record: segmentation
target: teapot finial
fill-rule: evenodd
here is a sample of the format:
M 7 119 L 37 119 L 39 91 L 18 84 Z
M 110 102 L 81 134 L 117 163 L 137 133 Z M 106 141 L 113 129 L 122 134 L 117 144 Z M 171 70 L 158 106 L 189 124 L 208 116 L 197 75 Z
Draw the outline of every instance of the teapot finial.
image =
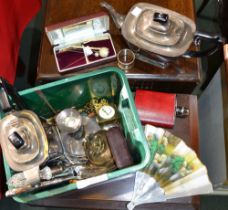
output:
M 100 4 L 100 5 L 108 10 L 117 28 L 120 29 L 122 27 L 125 17 L 125 16 L 118 13 L 116 11 L 110 4 L 104 1 L 103 0 Z

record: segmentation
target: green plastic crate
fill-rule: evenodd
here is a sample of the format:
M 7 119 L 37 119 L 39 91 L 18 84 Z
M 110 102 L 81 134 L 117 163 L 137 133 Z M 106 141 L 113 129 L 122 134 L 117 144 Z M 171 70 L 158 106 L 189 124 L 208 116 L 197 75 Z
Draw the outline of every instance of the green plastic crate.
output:
M 53 115 L 49 108 L 45 104 L 36 92 L 37 90 L 41 90 L 54 109 L 59 111 L 65 108 L 73 107 L 80 108 L 96 95 L 96 97 L 105 97 L 119 105 L 118 108 L 125 135 L 130 143 L 130 148 L 135 161 L 135 165 L 122 169 L 116 170 L 112 172 L 73 183 L 68 183 L 54 186 L 54 187 L 44 189 L 37 191 L 26 193 L 13 197 L 16 201 L 25 203 L 30 201 L 48 197 L 72 190 L 80 189 L 90 185 L 96 184 L 128 174 L 144 168 L 150 159 L 149 149 L 144 134 L 137 112 L 127 79 L 123 71 L 114 67 L 108 67 L 106 68 L 57 81 L 19 92 L 19 93 L 24 99 L 26 105 L 38 115 L 44 117 L 49 117 Z M 5 160 L 4 162 L 5 171 L 7 180 L 12 176 L 12 172 Z M 1 117 L 3 116 L 1 112 Z

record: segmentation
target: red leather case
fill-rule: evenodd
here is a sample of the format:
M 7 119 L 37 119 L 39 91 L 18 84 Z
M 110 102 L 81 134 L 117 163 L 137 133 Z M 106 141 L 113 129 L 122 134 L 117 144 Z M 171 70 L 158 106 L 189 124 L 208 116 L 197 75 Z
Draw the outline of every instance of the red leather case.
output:
M 175 118 L 176 96 L 176 94 L 165 93 L 146 90 L 136 90 L 135 99 L 135 103 L 140 119 L 143 124 L 150 124 L 156 126 L 162 127 L 171 128 L 174 126 Z

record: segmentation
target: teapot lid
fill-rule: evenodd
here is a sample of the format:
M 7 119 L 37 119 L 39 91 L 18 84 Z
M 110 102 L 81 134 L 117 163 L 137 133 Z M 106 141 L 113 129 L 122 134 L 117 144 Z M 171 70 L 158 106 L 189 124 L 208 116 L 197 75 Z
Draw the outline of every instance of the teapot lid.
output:
M 21 111 L 17 111 L 5 116 L 0 123 L 0 134 L 1 132 L 0 141 L 1 147 L 5 158 L 7 162 L 11 169 L 15 171 L 22 171 L 30 169 L 35 166 L 40 165 L 47 159 L 48 153 L 48 143 L 46 135 L 43 127 L 39 119 L 36 114 L 28 110 Z
M 196 28 L 194 22 L 190 19 L 182 15 L 171 10 L 148 3 L 138 3 L 133 6 L 128 13 L 121 29 L 123 37 L 132 44 L 142 49 L 158 54 L 169 57 L 177 57 L 185 53 L 188 48 L 192 42 L 193 38 Z

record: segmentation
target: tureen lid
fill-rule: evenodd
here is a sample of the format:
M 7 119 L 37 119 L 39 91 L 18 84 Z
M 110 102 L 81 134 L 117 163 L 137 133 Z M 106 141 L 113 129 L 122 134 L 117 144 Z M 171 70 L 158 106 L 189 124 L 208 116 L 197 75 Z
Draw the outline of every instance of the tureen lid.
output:
M 138 3 L 133 6 L 128 13 L 124 22 L 121 29 L 122 30 L 122 34 L 126 40 L 138 47 L 145 50 L 158 54 L 169 57 L 177 57 L 185 53 L 188 48 L 192 42 L 193 38 L 196 28 L 194 22 L 190 19 L 180 14 L 168 9 L 151 4 L 147 3 Z

